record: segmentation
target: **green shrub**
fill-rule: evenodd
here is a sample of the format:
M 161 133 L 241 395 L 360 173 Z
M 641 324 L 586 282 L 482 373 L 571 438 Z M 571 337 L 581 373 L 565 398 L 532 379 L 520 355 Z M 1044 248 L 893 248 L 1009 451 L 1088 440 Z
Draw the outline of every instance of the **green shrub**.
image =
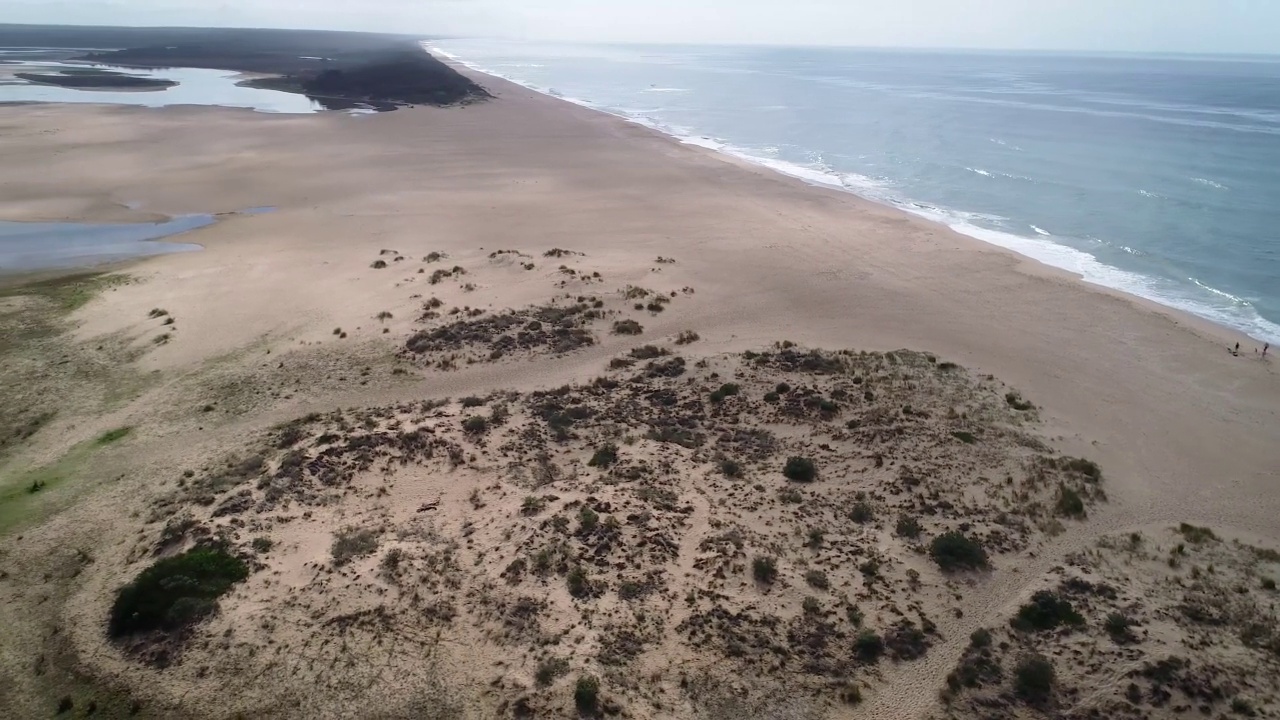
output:
M 1240 697 L 1236 697 L 1232 699 L 1230 706 L 1233 713 L 1247 717 L 1257 717 L 1257 711 L 1249 701 Z
M 579 511 L 580 532 L 583 534 L 590 534 L 598 526 L 599 516 L 595 511 L 588 507 L 584 506 Z
M 1059 515 L 1080 519 L 1086 517 L 1086 512 L 1083 500 L 1079 493 L 1075 489 L 1060 484 L 1058 498 L 1056 504 L 1056 510 Z
M 618 456 L 618 447 L 611 443 L 598 447 L 589 461 L 588 466 L 595 467 L 608 468 L 617 462 Z
M 1029 602 L 1021 607 L 1016 615 L 1010 622 L 1011 626 L 1020 631 L 1045 631 L 1061 626 L 1076 626 L 1084 624 L 1084 619 L 1074 608 L 1068 600 L 1049 590 L 1040 590 L 1034 594 Z
M 636 320 L 624 320 L 613 323 L 613 333 L 621 335 L 638 335 L 643 333 L 643 327 Z
M 854 650 L 856 655 L 861 662 L 869 664 L 877 662 L 884 650 L 884 642 L 880 635 L 869 629 L 864 629 L 859 632 L 854 642 Z
M 1275 591 L 1277 587 L 1277 584 L 1275 580 L 1271 578 L 1263 578 L 1261 582 L 1261 587 L 1265 590 Z
M 566 579 L 569 592 L 573 597 L 580 598 L 587 597 L 591 591 L 591 583 L 588 575 L 585 569 L 581 566 L 575 566 L 567 575 Z
M 589 675 L 579 676 L 576 683 L 574 693 L 574 701 L 576 709 L 583 715 L 593 716 L 599 713 L 599 682 L 596 677 Z
M 799 504 L 803 502 L 803 495 L 797 490 L 793 488 L 786 488 L 778 492 L 779 501 L 785 504 Z
M 806 596 L 802 602 L 802 610 L 805 615 L 817 615 L 821 610 L 821 603 L 816 597 L 810 596 Z
M 930 555 L 942 570 L 949 571 L 960 569 L 977 569 L 986 567 L 988 562 L 986 552 L 978 542 L 959 532 L 953 531 L 934 538 L 930 545 Z
M 895 527 L 895 533 L 900 537 L 915 539 L 922 533 L 922 528 L 914 516 L 902 514 L 898 518 Z
M 1014 676 L 1014 688 L 1016 695 L 1026 701 L 1037 704 L 1043 702 L 1051 695 L 1056 678 L 1056 673 L 1050 661 L 1042 655 L 1034 654 L 1022 658 L 1015 667 Z
M 788 459 L 783 469 L 783 475 L 792 481 L 803 482 L 811 482 L 816 478 L 817 474 L 816 466 L 813 460 L 805 457 L 793 457 Z
M 463 429 L 467 434 L 476 435 L 484 433 L 488 428 L 488 419 L 482 416 L 469 416 L 462 424 Z
M 649 360 L 668 355 L 669 351 L 664 348 L 660 348 L 653 345 L 640 346 L 629 351 L 630 357 L 639 360 Z
M 1019 411 L 1027 411 L 1035 408 L 1035 405 L 1030 402 L 1023 400 L 1017 392 L 1010 392 L 1005 395 L 1006 403 L 1012 408 Z
M 775 391 L 780 395 L 790 392 L 791 388 L 787 383 L 779 383 L 776 387 Z
M 461 401 L 462 408 L 470 408 L 479 407 L 485 405 L 486 403 L 485 399 L 474 396 L 463 397 Z
M 812 569 L 806 572 L 805 577 L 807 584 L 816 589 L 825 590 L 829 589 L 830 585 L 828 577 L 824 571 L 816 569 Z
M 384 269 L 387 267 L 387 263 L 383 260 L 380 259 L 373 262 L 370 267 L 374 269 Z
M 1108 614 L 1104 622 L 1104 629 L 1118 642 L 1124 642 L 1132 638 L 1132 628 L 1134 623 L 1129 617 L 1122 613 L 1118 612 L 1113 612 Z
M 874 519 L 874 512 L 871 505 L 863 501 L 859 501 L 854 504 L 850 512 L 850 518 L 855 522 L 861 524 L 867 523 Z
M 773 392 L 768 392 L 763 397 L 764 401 L 770 403 L 777 403 L 780 399 L 779 393 Z
M 265 553 L 271 550 L 275 543 L 271 539 L 264 537 L 256 537 L 251 542 L 251 546 L 254 551 L 260 553 Z
M 1196 526 L 1186 523 L 1181 523 L 1178 529 L 1179 533 L 1183 535 L 1186 540 L 1194 544 L 1201 544 L 1210 541 L 1215 541 L 1218 539 L 1215 534 L 1210 528 Z
M 1101 481 L 1102 477 L 1102 473 L 1100 467 L 1092 461 L 1086 459 L 1078 458 L 1063 457 L 1059 459 L 1058 463 L 1060 468 L 1066 471 L 1084 476 L 1094 483 Z
M 753 577 L 759 582 L 766 584 L 771 584 L 776 580 L 778 572 L 775 558 L 768 556 L 757 556 L 753 561 L 752 567 L 753 573 Z
M 972 633 L 970 637 L 971 646 L 975 648 L 984 648 L 990 646 L 992 639 L 992 635 L 990 631 L 985 628 L 980 628 Z
M 564 658 L 556 657 L 545 660 L 538 665 L 535 674 L 535 683 L 540 687 L 545 687 L 551 685 L 558 678 L 568 673 L 570 668 L 568 660 Z
M 729 459 L 725 459 L 720 462 L 720 471 L 726 476 L 732 478 L 738 478 L 742 476 L 742 468 L 739 462 Z
M 968 444 L 973 444 L 977 442 L 977 438 L 973 433 L 966 431 L 953 431 L 951 435 L 962 442 Z
M 345 528 L 335 534 L 335 539 L 331 546 L 331 555 L 334 565 L 341 566 L 356 558 L 369 555 L 376 551 L 378 544 L 377 534 L 373 531 L 368 529 Z
M 546 507 L 547 501 L 544 497 L 529 495 L 523 500 L 521 508 L 521 513 L 528 516 L 537 515 Z
M 864 618 L 864 613 L 855 605 L 850 605 L 846 607 L 846 614 L 850 623 L 856 627 L 861 626 Z
M 220 549 L 204 547 L 159 560 L 141 572 L 136 579 L 119 590 L 111 610 L 108 629 L 111 636 L 116 637 L 154 630 L 177 630 L 216 611 L 218 598 L 235 584 L 248 576 L 248 568 L 243 561 Z
M 725 398 L 739 394 L 741 388 L 736 384 L 728 383 L 723 385 L 718 389 L 710 394 L 710 398 L 712 402 L 718 403 L 724 400 Z

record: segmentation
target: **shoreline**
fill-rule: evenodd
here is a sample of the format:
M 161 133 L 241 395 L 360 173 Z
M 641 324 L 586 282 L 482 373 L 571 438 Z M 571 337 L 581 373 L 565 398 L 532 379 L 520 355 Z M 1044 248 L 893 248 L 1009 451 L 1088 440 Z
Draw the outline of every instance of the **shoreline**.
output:
M 1181 307 L 1125 289 L 1089 279 L 1085 274 L 1048 261 L 1030 251 L 1022 252 L 1014 245 L 1018 243 L 1037 243 L 1034 239 L 1022 237 L 1007 231 L 973 226 L 973 233 L 955 227 L 936 214 L 947 211 L 929 206 L 935 213 L 922 209 L 917 213 L 906 206 L 914 201 L 875 197 L 850 187 L 808 176 L 813 173 L 794 172 L 744 152 L 736 151 L 733 146 L 712 138 L 678 135 L 645 118 L 633 117 L 598 106 L 588 101 L 567 97 L 490 72 L 422 41 L 426 51 L 463 74 L 470 73 L 486 81 L 503 83 L 542 95 L 549 98 L 605 115 L 642 128 L 682 145 L 708 152 L 721 159 L 738 162 L 796 180 L 816 189 L 851 195 L 859 199 L 941 227 L 975 241 L 986 247 L 999 249 L 1049 269 L 1063 273 L 1089 286 L 1108 293 L 1115 293 L 1157 311 L 1171 313 L 1175 319 L 1190 323 L 1233 343 L 1242 342 L 1280 344 L 1280 337 L 1256 336 L 1245 330 Z M 1089 253 L 1058 243 L 1041 241 L 1056 253 L 1065 253 L 1070 257 L 1078 256 L 1106 270 L 1139 278 L 1148 277 L 1134 272 L 1102 263 Z M 1014 238 L 1016 242 L 1004 243 L 982 237 L 978 233 L 993 233 Z M 1271 323 L 1268 319 L 1258 316 L 1262 322 Z

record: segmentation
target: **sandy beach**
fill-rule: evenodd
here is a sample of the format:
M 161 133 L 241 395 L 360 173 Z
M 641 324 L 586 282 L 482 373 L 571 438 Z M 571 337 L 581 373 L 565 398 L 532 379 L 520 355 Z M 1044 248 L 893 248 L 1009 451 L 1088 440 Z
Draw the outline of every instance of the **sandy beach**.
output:
M 62 410 L 0 470 L 59 463 L 74 447 L 115 427 L 132 427 L 128 446 L 106 451 L 88 486 L 59 488 L 38 500 L 48 512 L 0 555 L 4 623 L 40 617 L 4 647 L 4 676 L 33 698 L 39 683 L 23 670 L 50 627 L 60 627 L 83 675 L 108 679 L 158 707 L 205 708 L 233 671 L 260 673 L 243 681 L 243 696 L 209 715 L 365 717 L 365 681 L 380 683 L 390 699 L 437 681 L 410 673 L 394 681 L 353 674 L 326 715 L 300 700 L 294 711 L 272 705 L 273 695 L 305 697 L 307 673 L 276 674 L 267 654 L 216 663 L 222 629 L 263 625 L 282 607 L 278 642 L 324 656 L 295 617 L 327 618 L 361 609 L 388 591 L 361 586 L 379 575 L 373 558 L 330 576 L 314 603 L 290 606 L 320 574 L 333 534 L 382 504 L 378 522 L 401 528 L 427 502 L 456 503 L 456 523 L 476 523 L 477 542 L 503 558 L 502 513 L 519 517 L 524 490 L 498 490 L 497 442 L 466 449 L 482 458 L 463 487 L 435 470 L 418 469 L 423 485 L 395 485 L 389 502 L 268 513 L 238 530 L 270 529 L 280 552 L 228 599 L 185 663 L 162 669 L 134 664 L 101 635 L 112 590 L 144 567 L 154 535 L 179 511 L 147 499 L 173 490 L 185 469 L 202 472 L 280 424 L 305 415 L 512 391 L 524 394 L 588 384 L 609 371 L 610 359 L 655 342 L 689 359 L 689 382 L 720 383 L 712 371 L 765 393 L 773 382 L 725 359 L 787 341 L 799 347 L 884 353 L 906 348 L 967 369 L 977 393 L 1016 392 L 1035 407 L 1034 434 L 1057 453 L 1094 460 L 1105 474 L 1105 499 L 1089 505 L 1087 520 L 1031 531 L 982 576 L 956 579 L 926 567 L 927 558 L 897 553 L 888 522 L 877 546 L 899 572 L 918 567 L 928 589 L 918 599 L 937 631 L 926 656 L 880 663 L 861 685 L 858 704 L 821 705 L 831 717 L 902 718 L 946 715 L 938 694 L 978 628 L 1000 627 L 1033 592 L 1107 539 L 1142 533 L 1171 547 L 1170 528 L 1187 522 L 1228 538 L 1275 549 L 1280 541 L 1280 364 L 1258 357 L 1254 341 L 1185 314 L 1107 290 L 899 211 L 768 171 L 494 78 L 465 71 L 497 96 L 493 101 L 452 108 L 414 108 L 376 115 L 275 116 L 235 110 L 39 105 L 0 108 L 0 220 L 133 222 L 187 213 L 228 213 L 218 224 L 178 237 L 205 250 L 150 258 L 123 268 L 132 281 L 114 286 L 69 315 L 72 347 L 112 347 L 129 360 L 131 391 L 84 412 Z M 601 299 L 606 314 L 591 344 L 562 353 L 531 350 L 526 357 L 456 356 L 456 370 L 425 365 L 402 348 L 423 325 L 423 301 L 490 313 L 537 306 L 566 296 Z M 489 689 L 466 701 L 465 717 L 512 716 L 510 678 L 530 670 L 510 660 L 494 633 L 432 629 L 451 679 Z M 41 594 L 19 580 L 38 576 L 68 548 L 93 548 L 93 556 L 51 617 L 30 614 Z M 686 488 L 690 514 L 671 573 L 676 608 L 700 538 L 715 530 L 717 499 L 740 497 Z M 690 646 L 667 639 L 636 661 L 654 686 L 679 696 L 677 673 L 706 663 Z M 644 686 L 616 693 L 629 717 L 692 717 L 703 711 Z M 656 310 L 632 311 L 628 288 L 645 288 L 669 298 Z M 960 461 L 956 483 L 976 482 L 990 458 Z M 603 329 L 632 315 L 644 328 L 640 338 Z M 1163 562 L 1132 595 L 1155 599 Z M 646 455 L 695 472 L 697 457 Z M 907 375 L 906 386 L 951 392 L 922 375 Z M 582 604 L 558 588 L 546 602 L 564 609 Z M 1076 697 L 1061 716 L 1084 717 L 1089 699 Z M 778 527 L 808 523 L 780 505 Z M 737 598 L 752 591 L 748 580 L 718 591 Z M 71 409 L 91 404 L 84 394 L 56 400 Z M 433 272 L 455 266 L 468 272 L 433 282 Z M 929 423 L 956 410 L 938 398 Z M 1277 708 L 1274 682 L 1255 702 Z M 553 700 L 537 700 L 540 716 L 557 716 Z M 1099 563 L 1090 577 L 1125 578 Z M 698 342 L 675 346 L 680 332 L 695 331 Z M 275 210 L 254 216 L 233 213 L 264 205 Z M 388 423 L 428 422 L 402 413 Z M 548 258 L 553 247 L 584 254 Z M 561 618 L 566 637 L 581 626 Z M 947 604 L 963 593 L 962 614 Z M 490 567 L 483 552 L 469 566 Z

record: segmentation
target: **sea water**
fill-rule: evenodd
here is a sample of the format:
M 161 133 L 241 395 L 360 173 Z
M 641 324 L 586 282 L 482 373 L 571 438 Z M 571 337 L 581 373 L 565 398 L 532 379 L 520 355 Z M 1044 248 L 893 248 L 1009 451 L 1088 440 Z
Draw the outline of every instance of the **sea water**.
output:
M 703 46 L 582 45 L 460 39 L 429 42 L 427 47 L 488 73 L 653 127 L 689 142 L 738 156 L 818 184 L 838 187 L 937 221 L 964 233 L 1079 274 L 1086 280 L 1184 310 L 1271 342 L 1280 342 L 1280 58 L 1241 56 L 1166 56 Z

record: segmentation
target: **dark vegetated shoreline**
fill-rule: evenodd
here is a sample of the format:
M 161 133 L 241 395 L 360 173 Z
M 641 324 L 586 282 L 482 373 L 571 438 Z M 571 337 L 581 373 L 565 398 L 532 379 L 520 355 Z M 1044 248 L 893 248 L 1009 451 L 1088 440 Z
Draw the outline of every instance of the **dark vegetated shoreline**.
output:
M 93 89 L 105 88 L 128 89 L 161 89 L 178 85 L 173 81 L 151 78 L 136 77 L 117 73 L 104 72 L 100 74 L 63 74 L 41 73 L 14 73 L 15 77 L 34 83 L 52 85 L 70 88 Z
M 418 36 L 366 33 L 299 30 L 203 28 L 127 28 L 56 26 L 0 25 L 0 47 L 36 47 L 97 48 L 74 59 L 126 67 L 149 68 L 183 67 L 227 70 L 275 76 L 245 81 L 246 86 L 305 94 L 327 107 L 338 108 L 367 104 L 384 111 L 402 105 L 455 105 L 491 97 L 484 89 L 423 50 Z

